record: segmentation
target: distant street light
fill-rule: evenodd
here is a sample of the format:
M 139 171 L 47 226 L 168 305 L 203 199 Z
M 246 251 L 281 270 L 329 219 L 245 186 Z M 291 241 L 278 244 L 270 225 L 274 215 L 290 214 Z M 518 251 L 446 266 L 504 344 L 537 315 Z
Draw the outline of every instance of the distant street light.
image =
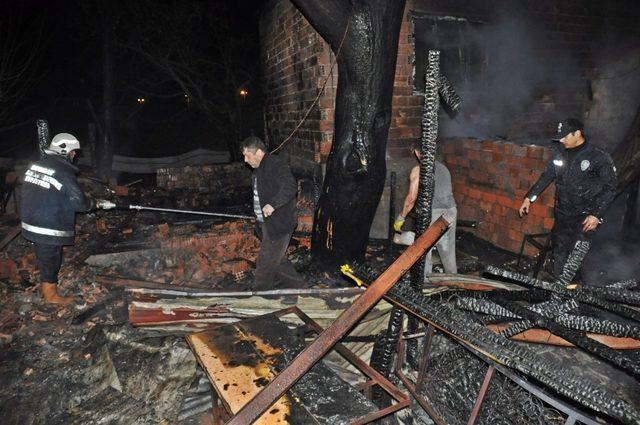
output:
M 248 96 L 248 91 L 245 87 L 241 87 L 238 92 L 239 95 L 241 99 L 240 103 L 237 105 L 238 109 L 238 121 L 239 125 L 238 129 L 239 135 L 239 140 L 242 140 L 243 136 L 244 125 L 243 124 L 243 109 L 246 99 L 247 94 Z

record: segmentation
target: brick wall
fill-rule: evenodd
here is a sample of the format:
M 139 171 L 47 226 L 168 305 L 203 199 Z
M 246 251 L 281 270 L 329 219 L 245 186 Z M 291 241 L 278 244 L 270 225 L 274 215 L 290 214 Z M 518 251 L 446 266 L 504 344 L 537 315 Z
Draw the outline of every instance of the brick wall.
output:
M 331 60 L 333 56 L 329 47 L 297 10 L 289 0 L 270 0 L 265 5 L 260 24 L 261 54 L 265 96 L 265 129 L 270 147 L 274 148 L 286 139 L 303 117 L 320 91 L 322 84 L 329 75 Z M 298 177 L 311 177 L 320 172 L 319 167 L 325 161 L 330 149 L 333 126 L 335 90 L 337 82 L 337 69 L 329 79 L 318 101 L 283 152 L 291 157 L 291 168 Z
M 396 70 L 392 103 L 392 117 L 387 144 L 387 152 L 389 156 L 394 157 L 411 156 L 411 150 L 406 148 L 421 136 L 421 121 L 423 98 L 414 94 L 414 38 L 413 34 L 414 30 L 413 22 L 410 16 L 413 2 L 409 0 L 406 6 L 400 32 L 396 65 Z
M 523 0 L 489 0 L 482 2 L 470 0 L 408 0 L 400 33 L 393 98 L 392 119 L 387 146 L 388 155 L 395 158 L 410 155 L 407 144 L 420 137 L 421 96 L 414 94 L 414 80 L 415 38 L 415 20 L 425 16 L 461 19 L 480 25 L 492 26 L 511 18 L 528 27 L 523 37 L 532 39 L 530 56 L 549 65 L 544 71 L 550 74 L 555 67 L 564 71 L 560 76 L 546 76 L 559 81 L 551 83 L 541 78 L 541 87 L 526 94 L 518 109 L 509 112 L 510 122 L 492 133 L 504 135 L 511 139 L 524 139 L 536 142 L 550 134 L 558 117 L 569 115 L 584 117 L 590 105 L 587 81 L 595 75 L 592 42 L 602 35 L 604 28 L 618 28 L 622 33 L 639 32 L 633 16 L 623 12 L 635 4 L 630 0 L 610 4 L 594 0 L 543 1 Z M 288 0 L 268 0 L 261 21 L 262 58 L 266 101 L 266 132 L 273 147 L 281 142 L 292 130 L 312 103 L 329 71 L 329 65 L 333 56 L 328 46 Z M 333 110 L 338 74 L 335 70 L 319 100 L 285 152 L 292 156 L 292 166 L 296 175 L 317 177 L 330 149 L 334 121 Z M 482 92 L 482 84 L 474 84 L 472 90 L 458 81 L 453 81 L 461 95 L 476 99 L 492 95 Z M 479 110 L 470 112 L 468 102 L 465 120 L 469 122 L 494 120 L 487 108 L 481 110 L 482 102 L 476 102 Z M 445 113 L 440 125 L 444 129 L 453 123 Z M 477 134 L 467 133 L 462 136 L 482 137 Z M 500 100 L 493 93 L 493 101 L 499 104 Z M 569 63 L 559 63 L 564 59 Z
M 187 208 L 202 208 L 210 206 L 240 205 L 251 201 L 251 195 L 250 171 L 244 163 L 230 163 L 232 164 L 192 166 L 159 169 L 156 174 L 157 186 L 169 192 L 169 197 L 176 200 L 176 207 Z
M 156 237 L 167 256 L 174 256 L 179 260 L 173 262 L 173 267 L 167 267 L 166 274 L 176 281 L 184 279 L 191 282 L 214 281 L 226 275 L 230 276 L 253 268 L 248 261 L 255 262 L 260 243 L 253 233 L 253 223 L 245 221 L 232 221 L 221 224 L 214 224 L 208 230 L 196 229 L 191 226 L 172 227 L 165 224 L 159 226 Z
M 518 211 L 525 194 L 541 174 L 551 156 L 551 150 L 543 147 L 531 145 L 523 146 L 503 141 L 482 141 L 475 139 L 456 139 L 443 144 L 443 152 L 444 162 L 451 172 L 454 196 L 458 206 L 458 219 L 478 221 L 478 227 L 472 230 L 475 234 L 499 247 L 515 252 L 519 251 L 524 235 L 547 232 L 553 227 L 554 185 L 550 185 L 532 205 L 528 216 L 520 219 Z M 531 255 L 538 252 L 529 249 L 527 254 Z

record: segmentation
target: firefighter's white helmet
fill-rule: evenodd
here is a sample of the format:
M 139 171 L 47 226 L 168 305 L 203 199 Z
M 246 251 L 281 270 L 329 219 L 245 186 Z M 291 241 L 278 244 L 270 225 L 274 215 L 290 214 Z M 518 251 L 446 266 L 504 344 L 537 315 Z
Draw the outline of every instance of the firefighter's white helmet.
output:
M 76 137 L 70 134 L 66 133 L 60 133 L 54 136 L 49 146 L 45 151 L 47 154 L 67 155 L 74 150 L 80 149 L 80 144 Z

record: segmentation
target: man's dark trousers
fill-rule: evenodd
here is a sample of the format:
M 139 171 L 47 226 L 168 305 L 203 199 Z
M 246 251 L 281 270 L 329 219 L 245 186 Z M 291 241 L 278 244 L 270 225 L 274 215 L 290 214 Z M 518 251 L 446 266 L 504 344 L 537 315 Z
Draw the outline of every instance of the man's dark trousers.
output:
M 262 223 L 261 230 L 261 245 L 256 262 L 255 279 L 255 289 L 261 290 L 272 289 L 278 286 L 282 286 L 286 288 L 302 288 L 307 286 L 286 256 L 286 250 L 291 238 L 292 232 L 287 233 L 283 236 L 277 239 L 270 238 L 266 230 L 266 226 Z

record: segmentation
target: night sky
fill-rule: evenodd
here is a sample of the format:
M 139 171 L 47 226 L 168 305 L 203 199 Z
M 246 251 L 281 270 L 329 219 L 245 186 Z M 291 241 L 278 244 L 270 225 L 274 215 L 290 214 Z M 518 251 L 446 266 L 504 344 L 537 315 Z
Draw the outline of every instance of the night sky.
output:
M 258 24 L 260 1 L 210 2 L 202 0 L 174 1 L 143 1 L 1 0 L 0 35 L 6 50 L 6 40 L 20 40 L 21 44 L 14 50 L 19 58 L 33 52 L 33 63 L 25 94 L 17 101 L 2 102 L 0 106 L 6 113 L 0 116 L 0 156 L 21 158 L 29 155 L 34 149 L 36 137 L 35 119 L 48 119 L 52 135 L 61 132 L 71 132 L 82 140 L 88 137 L 88 123 L 94 121 L 89 102 L 101 122 L 103 111 L 103 52 L 106 3 L 112 6 L 114 37 L 113 61 L 114 65 L 116 134 L 114 148 L 116 153 L 144 156 L 155 156 L 179 154 L 194 148 L 225 149 L 228 139 L 237 139 L 261 129 L 259 63 Z M 175 70 L 157 63 L 165 54 L 177 68 L 186 65 L 193 68 L 177 79 L 168 76 Z M 250 93 L 243 97 L 238 94 L 242 87 Z M 190 87 L 180 84 L 187 80 L 194 82 Z M 193 96 L 185 96 L 186 88 Z

